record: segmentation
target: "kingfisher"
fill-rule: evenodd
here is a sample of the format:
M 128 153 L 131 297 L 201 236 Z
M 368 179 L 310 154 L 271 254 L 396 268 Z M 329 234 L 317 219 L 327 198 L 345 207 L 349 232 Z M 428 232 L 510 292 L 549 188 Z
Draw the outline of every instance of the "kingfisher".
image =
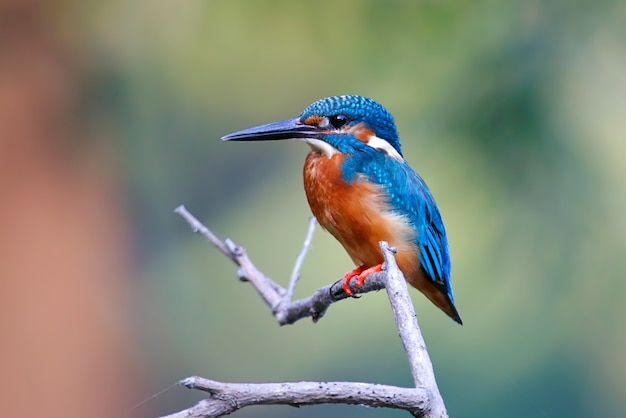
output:
M 361 287 L 367 276 L 382 270 L 383 256 L 378 244 L 384 240 L 397 249 L 396 261 L 407 282 L 420 291 L 435 305 L 462 326 L 462 320 L 455 306 L 450 277 L 451 265 L 445 228 L 437 205 L 426 183 L 405 161 L 393 117 L 380 103 L 366 97 L 354 95 L 342 95 L 321 99 L 306 107 L 298 117 L 241 130 L 222 137 L 226 141 L 252 141 L 292 139 L 305 142 L 311 149 L 306 158 L 303 171 L 305 193 L 312 212 L 321 226 L 339 241 L 357 267 L 345 274 L 342 280 L 342 289 L 349 295 L 353 294 L 350 283 L 354 278 L 356 287 Z

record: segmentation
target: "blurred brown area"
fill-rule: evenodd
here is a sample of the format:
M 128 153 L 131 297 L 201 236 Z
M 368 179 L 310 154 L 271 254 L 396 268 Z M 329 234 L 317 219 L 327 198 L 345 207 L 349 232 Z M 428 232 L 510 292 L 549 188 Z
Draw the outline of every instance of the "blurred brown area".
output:
M 56 34 L 54 18 L 47 12 L 55 6 L 48 2 L 26 1 L 0 1 L 0 384 L 0 416 L 42 415 L 48 417 L 109 417 L 125 415 L 135 400 L 129 324 L 124 323 L 130 291 L 128 252 L 124 214 L 110 175 L 95 154 L 101 152 L 96 141 L 87 141 L 88 134 L 79 117 L 80 73 L 76 50 Z

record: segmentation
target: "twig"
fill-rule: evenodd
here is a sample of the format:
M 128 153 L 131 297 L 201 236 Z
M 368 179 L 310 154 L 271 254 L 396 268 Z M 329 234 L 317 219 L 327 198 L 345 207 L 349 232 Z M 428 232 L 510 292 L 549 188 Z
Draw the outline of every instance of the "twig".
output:
M 351 286 L 355 294 L 365 293 L 386 288 L 403 346 L 407 355 L 416 388 L 407 388 L 351 382 L 307 382 L 255 384 L 223 383 L 197 377 L 190 377 L 180 382 L 183 386 L 208 392 L 211 396 L 193 407 L 164 418 L 206 418 L 222 416 L 249 405 L 282 404 L 297 406 L 325 403 L 359 404 L 371 406 L 404 409 L 416 417 L 437 418 L 448 418 L 447 412 L 436 383 L 434 372 L 422 337 L 404 278 L 395 261 L 394 254 L 396 250 L 383 241 L 380 247 L 385 260 L 384 271 L 369 276 L 362 287 Z M 249 281 L 257 290 L 272 312 L 280 325 L 291 324 L 305 317 L 310 317 L 315 321 L 322 317 L 331 304 L 348 297 L 341 285 L 341 280 L 318 290 L 310 297 L 291 302 L 291 297 L 303 259 L 309 246 L 315 224 L 313 218 L 309 224 L 309 231 L 290 281 L 289 290 L 284 289 L 261 273 L 251 262 L 242 247 L 236 245 L 229 240 L 221 241 L 182 206 L 175 211 L 188 221 L 194 231 L 201 234 L 239 266 L 238 275 L 241 280 Z
M 215 234 L 204 225 L 188 211 L 184 205 L 181 205 L 175 209 L 174 212 L 184 218 L 188 223 L 194 232 L 199 234 L 203 236 L 212 244 L 216 247 L 224 254 L 230 258 L 235 262 L 237 262 L 230 250 L 225 243 L 220 240 Z
M 316 218 L 313 215 L 309 220 L 309 224 L 307 234 L 303 244 L 303 248 L 297 258 L 292 273 L 287 291 L 284 297 L 284 302 L 291 302 L 295 288 L 295 286 L 300 277 L 300 271 L 305 257 L 309 249 L 310 249 L 313 235 L 317 222 Z
M 186 220 L 189 224 L 194 232 L 198 233 L 203 236 L 212 244 L 239 266 L 238 276 L 241 280 L 248 281 L 253 285 L 266 304 L 273 309 L 281 303 L 285 290 L 257 269 L 248 257 L 244 248 L 237 245 L 228 239 L 222 241 L 211 231 L 181 205 L 174 211 Z

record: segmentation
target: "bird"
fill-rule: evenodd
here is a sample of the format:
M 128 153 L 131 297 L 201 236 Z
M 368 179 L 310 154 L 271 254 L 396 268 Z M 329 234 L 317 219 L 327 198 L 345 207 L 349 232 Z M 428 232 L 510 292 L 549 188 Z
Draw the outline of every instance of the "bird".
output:
M 353 278 L 357 287 L 361 287 L 368 275 L 382 270 L 383 256 L 378 244 L 384 240 L 397 249 L 396 261 L 407 282 L 421 292 L 437 307 L 459 324 L 463 323 L 455 305 L 450 278 L 451 265 L 446 231 L 437 205 L 426 183 L 409 165 L 404 158 L 397 129 L 392 115 L 375 100 L 360 95 L 341 95 L 321 99 L 306 107 L 297 117 L 241 130 L 221 137 L 225 141 L 255 141 L 292 139 L 306 143 L 310 148 L 303 167 L 304 189 L 311 210 L 321 226 L 339 241 L 357 267 L 343 275 L 342 287 L 346 294 L 353 295 L 350 283 Z

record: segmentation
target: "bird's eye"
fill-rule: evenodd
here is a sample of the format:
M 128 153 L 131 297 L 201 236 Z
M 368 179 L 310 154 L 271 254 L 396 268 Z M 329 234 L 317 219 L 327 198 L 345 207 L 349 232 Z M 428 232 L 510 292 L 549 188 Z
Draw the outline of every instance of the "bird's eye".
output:
M 336 129 L 338 129 L 342 127 L 348 122 L 348 118 L 344 115 L 340 114 L 336 115 L 334 115 L 329 117 L 329 121 L 332 126 Z

